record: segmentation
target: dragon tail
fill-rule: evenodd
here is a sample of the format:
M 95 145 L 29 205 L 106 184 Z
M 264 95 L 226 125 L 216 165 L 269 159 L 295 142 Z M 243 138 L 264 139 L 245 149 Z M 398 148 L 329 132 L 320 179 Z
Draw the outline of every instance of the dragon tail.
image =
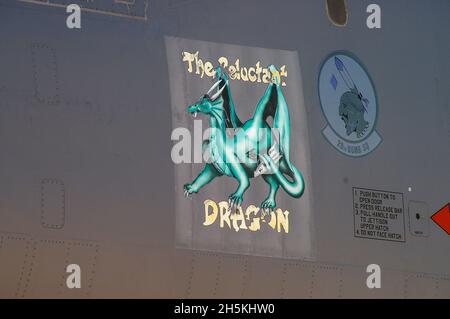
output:
M 298 198 L 302 196 L 304 191 L 305 186 L 303 178 L 300 172 L 293 165 L 289 163 L 292 174 L 290 176 L 293 180 L 292 182 L 288 180 L 280 170 L 275 170 L 274 174 L 279 183 L 286 193 L 295 198 Z

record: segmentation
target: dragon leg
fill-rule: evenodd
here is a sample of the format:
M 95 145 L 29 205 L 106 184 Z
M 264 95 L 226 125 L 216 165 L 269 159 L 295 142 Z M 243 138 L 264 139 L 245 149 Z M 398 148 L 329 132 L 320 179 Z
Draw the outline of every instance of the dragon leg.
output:
M 248 188 L 250 184 L 249 179 L 245 170 L 239 161 L 239 160 L 234 153 L 231 160 L 227 161 L 230 170 L 234 178 L 236 178 L 239 184 L 237 190 L 229 196 L 229 203 L 231 208 L 240 207 L 243 201 L 243 194 Z
M 186 197 L 187 197 L 193 193 L 197 193 L 201 188 L 210 182 L 216 177 L 220 176 L 221 175 L 217 170 L 212 164 L 206 164 L 204 169 L 191 184 L 185 184 L 184 187 L 184 193 Z
M 273 175 L 268 175 L 264 174 L 266 175 L 262 175 L 264 180 L 269 184 L 270 188 L 269 193 L 265 200 L 262 202 L 261 207 L 264 209 L 271 209 L 273 210 L 276 206 L 276 194 L 279 188 L 279 185 L 277 181 Z

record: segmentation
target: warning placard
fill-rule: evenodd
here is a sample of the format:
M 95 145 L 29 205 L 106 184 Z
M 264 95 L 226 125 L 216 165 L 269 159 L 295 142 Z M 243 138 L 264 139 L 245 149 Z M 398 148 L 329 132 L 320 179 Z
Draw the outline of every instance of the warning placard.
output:
M 400 242 L 405 242 L 405 228 L 404 213 L 403 194 L 391 192 L 376 190 L 357 188 L 353 188 L 353 200 L 355 237 Z

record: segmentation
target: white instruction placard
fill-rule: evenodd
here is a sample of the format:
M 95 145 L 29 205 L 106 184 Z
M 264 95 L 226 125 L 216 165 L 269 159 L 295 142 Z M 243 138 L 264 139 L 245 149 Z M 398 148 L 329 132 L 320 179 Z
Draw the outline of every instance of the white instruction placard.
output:
M 377 190 L 358 188 L 353 188 L 354 231 L 356 237 L 380 240 L 400 242 L 405 242 L 405 231 L 403 194 L 399 193 Z

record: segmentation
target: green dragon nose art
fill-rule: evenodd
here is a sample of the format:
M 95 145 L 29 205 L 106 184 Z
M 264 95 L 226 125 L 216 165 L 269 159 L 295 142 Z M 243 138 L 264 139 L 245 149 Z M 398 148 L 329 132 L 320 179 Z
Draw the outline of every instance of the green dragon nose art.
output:
M 206 164 L 203 170 L 192 183 L 184 185 L 184 193 L 186 197 L 197 192 L 215 178 L 224 175 L 235 178 L 238 182 L 238 188 L 229 197 L 230 207 L 235 208 L 241 206 L 244 194 L 250 185 L 250 178 L 256 178 L 260 176 L 269 184 L 269 194 L 260 206 L 264 209 L 273 210 L 276 206 L 276 195 L 280 185 L 286 193 L 295 198 L 301 197 L 304 191 L 305 185 L 302 175 L 290 160 L 290 120 L 288 107 L 280 86 L 280 75 L 272 64 L 269 68 L 272 74 L 272 82 L 268 86 L 265 93 L 257 105 L 253 116 L 243 124 L 236 114 L 227 75 L 219 68 L 215 70 L 218 80 L 208 92 L 199 102 L 200 106 L 210 117 L 211 134 L 209 140 L 204 143 L 204 152 L 209 152 L 210 163 Z M 271 132 L 274 128 L 279 134 L 279 139 L 274 138 L 271 134 L 259 134 L 259 132 Z M 271 116 L 273 120 L 272 128 L 268 125 L 267 120 Z M 235 133 L 231 136 L 226 132 L 231 129 Z

